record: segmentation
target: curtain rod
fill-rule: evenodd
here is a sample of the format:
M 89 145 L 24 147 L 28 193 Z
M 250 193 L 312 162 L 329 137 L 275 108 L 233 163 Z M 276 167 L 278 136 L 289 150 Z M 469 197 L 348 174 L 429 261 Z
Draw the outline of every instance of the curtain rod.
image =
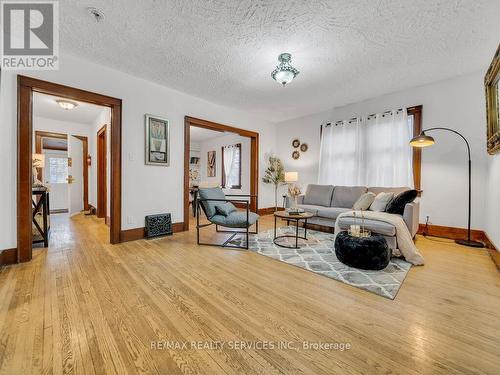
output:
M 349 123 L 351 123 L 358 120 L 358 119 L 362 121 L 363 119 L 363 117 L 359 116 L 361 117 L 354 117 L 347 120 L 340 120 L 335 122 L 334 125 L 342 124 L 346 121 Z M 383 116 L 390 113 L 397 112 L 395 113 L 402 111 L 403 109 L 404 108 L 400 108 L 396 110 L 395 111 L 391 110 L 386 111 L 381 113 L 382 115 Z M 366 115 L 366 119 L 369 119 L 376 116 L 377 114 L 378 113 L 374 113 L 367 116 Z M 326 123 L 325 126 L 327 127 L 333 124 L 331 123 Z

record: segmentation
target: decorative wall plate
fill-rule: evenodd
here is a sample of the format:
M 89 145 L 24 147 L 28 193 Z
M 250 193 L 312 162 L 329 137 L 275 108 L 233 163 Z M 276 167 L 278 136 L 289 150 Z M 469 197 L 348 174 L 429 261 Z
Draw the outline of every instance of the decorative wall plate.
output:
M 302 143 L 300 146 L 300 150 L 303 152 L 306 152 L 308 149 L 308 145 L 306 143 Z
M 295 139 L 292 141 L 292 145 L 294 148 L 298 148 L 300 145 L 300 141 L 299 139 Z
M 293 159 L 296 160 L 300 158 L 300 154 L 299 151 L 293 151 L 292 156 Z

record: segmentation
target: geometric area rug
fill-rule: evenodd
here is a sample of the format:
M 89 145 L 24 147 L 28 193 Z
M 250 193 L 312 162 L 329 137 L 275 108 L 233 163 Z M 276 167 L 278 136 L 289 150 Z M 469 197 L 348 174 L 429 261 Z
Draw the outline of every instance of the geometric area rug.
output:
M 334 248 L 334 234 L 311 230 L 307 231 L 307 241 L 299 239 L 300 249 L 289 249 L 276 246 L 273 242 L 273 230 L 269 230 L 250 237 L 249 249 L 260 254 L 307 270 L 371 292 L 390 299 L 394 299 L 412 265 L 402 259 L 393 257 L 386 268 L 378 271 L 357 269 L 343 264 L 337 259 Z M 277 228 L 278 235 L 295 233 L 295 227 L 286 226 Z M 278 240 L 281 244 L 294 245 L 295 238 L 283 238 Z M 230 242 L 234 244 L 243 242 L 245 238 L 236 238 Z M 303 235 L 303 229 L 299 227 L 299 235 Z

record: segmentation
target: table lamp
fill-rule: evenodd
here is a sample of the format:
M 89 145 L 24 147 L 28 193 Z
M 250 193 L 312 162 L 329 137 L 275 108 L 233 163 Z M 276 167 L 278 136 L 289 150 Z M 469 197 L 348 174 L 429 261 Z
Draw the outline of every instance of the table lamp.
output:
M 43 186 L 43 182 L 38 179 L 38 168 L 44 168 L 45 164 L 45 155 L 43 154 L 32 154 L 32 172 L 33 186 Z

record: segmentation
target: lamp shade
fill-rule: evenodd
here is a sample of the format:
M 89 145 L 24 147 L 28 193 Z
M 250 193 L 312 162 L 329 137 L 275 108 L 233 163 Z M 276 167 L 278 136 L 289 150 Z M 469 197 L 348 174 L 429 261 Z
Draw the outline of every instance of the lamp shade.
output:
M 285 181 L 286 183 L 290 183 L 297 182 L 298 180 L 298 172 L 285 172 Z
M 43 168 L 45 165 L 45 155 L 43 154 L 32 154 L 32 166 L 35 168 Z
M 435 142 L 434 138 L 425 134 L 423 131 L 422 133 L 415 137 L 411 139 L 410 144 L 412 147 L 421 148 L 433 145 Z

